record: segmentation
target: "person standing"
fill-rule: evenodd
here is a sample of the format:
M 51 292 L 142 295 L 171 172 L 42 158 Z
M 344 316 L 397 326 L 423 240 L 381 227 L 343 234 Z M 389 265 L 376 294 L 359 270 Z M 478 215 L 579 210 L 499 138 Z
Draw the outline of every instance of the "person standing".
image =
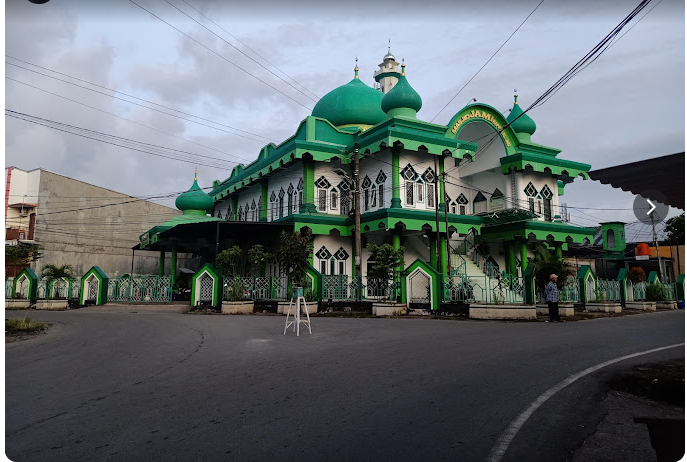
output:
M 545 289 L 545 299 L 548 304 L 549 316 L 549 322 L 561 322 L 560 315 L 559 317 L 558 299 L 559 292 L 557 286 L 557 274 L 550 274 L 550 281 L 547 285 Z

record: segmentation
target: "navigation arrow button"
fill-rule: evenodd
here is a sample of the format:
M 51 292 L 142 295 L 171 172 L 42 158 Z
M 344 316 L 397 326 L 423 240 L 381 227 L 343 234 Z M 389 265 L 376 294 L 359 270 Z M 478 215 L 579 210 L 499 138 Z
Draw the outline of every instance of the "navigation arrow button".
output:
M 648 198 L 646 201 L 651 207 L 651 208 L 646 214 L 646 215 L 650 215 L 656 208 L 656 207 Z

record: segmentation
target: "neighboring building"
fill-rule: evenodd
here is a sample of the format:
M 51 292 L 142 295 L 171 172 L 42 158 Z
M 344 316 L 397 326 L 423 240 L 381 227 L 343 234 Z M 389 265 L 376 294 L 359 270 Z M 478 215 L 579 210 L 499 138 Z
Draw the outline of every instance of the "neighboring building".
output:
M 377 90 L 361 82 L 356 66 L 354 79 L 323 96 L 306 119 L 301 122 L 294 135 L 278 145 L 270 144 L 263 148 L 253 163 L 235 166 L 229 178 L 214 181 L 210 197 L 215 201 L 211 216 L 219 221 L 241 222 L 234 225 L 235 230 L 251 223 L 285 226 L 296 231 L 308 228 L 314 233 L 313 266 L 326 277 L 337 276 L 343 295 L 355 272 L 354 222 L 349 212 L 354 208 L 351 161 L 356 146 L 360 155 L 360 200 L 362 243 L 361 267 L 364 284 L 369 255 L 366 245 L 385 243 L 404 248 L 405 268 L 419 258 L 445 275 L 462 261 L 460 255 L 447 256 L 446 234 L 450 234 L 451 248 L 479 257 L 480 261 L 488 261 L 501 272 L 519 276 L 538 245 L 547 245 L 559 255 L 571 244 L 589 244 L 595 230 L 562 223 L 559 198 L 567 184 L 578 178 L 586 179 L 590 165 L 559 158 L 560 149 L 540 145 L 531 141 L 537 125 L 520 107 L 516 98 L 508 118 L 491 106 L 480 103 L 468 105 L 455 114 L 447 125 L 429 123 L 416 118 L 423 104 L 420 95 L 409 85 L 403 64 L 399 72 L 395 57 L 388 53 L 375 76 Z M 142 249 L 153 240 L 162 251 L 165 235 L 152 230 L 141 236 Z M 250 245 L 254 236 L 234 237 L 232 243 Z M 226 247 L 217 223 L 217 247 Z
M 652 243 L 634 242 L 626 242 L 625 223 L 618 222 L 601 223 L 592 245 L 581 247 L 571 247 L 564 255 L 564 260 L 571 265 L 578 268 L 584 265 L 589 265 L 598 277 L 605 279 L 615 279 L 621 269 L 642 268 L 647 276 L 652 271 L 663 275 L 662 282 L 676 282 L 679 275 L 685 273 L 685 244 L 672 245 L 666 241 L 658 242 L 659 252 Z M 660 268 L 658 256 L 659 253 L 661 257 Z
M 63 176 L 40 168 L 28 171 L 10 166 L 5 169 L 6 179 L 5 217 L 6 245 L 40 244 L 43 257 L 31 264 L 32 269 L 39 275 L 46 264 L 62 265 L 68 264 L 73 266 L 77 275 L 82 275 L 93 266 L 98 266 L 109 276 L 121 275 L 132 272 L 132 256 L 134 273 L 157 274 L 159 266 L 159 257 L 157 253 L 136 250 L 135 257 L 131 248 L 138 242 L 139 234 L 160 220 L 165 220 L 179 214 L 177 210 Z M 184 254 L 179 266 L 193 266 Z M 6 268 L 6 276 L 14 276 L 12 268 Z

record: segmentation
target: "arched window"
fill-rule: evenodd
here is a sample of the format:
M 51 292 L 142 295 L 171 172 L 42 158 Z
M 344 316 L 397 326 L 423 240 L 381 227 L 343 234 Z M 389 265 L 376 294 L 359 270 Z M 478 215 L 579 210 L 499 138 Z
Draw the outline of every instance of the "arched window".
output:
M 386 208 L 385 202 L 385 198 L 384 193 L 385 186 L 386 176 L 381 169 L 375 181 L 377 186 L 377 204 L 379 208 Z
M 243 206 L 240 206 L 238 210 L 238 215 L 237 219 L 238 221 L 242 221 L 243 215 Z
M 552 200 L 553 194 L 546 184 L 541 191 L 541 195 L 543 199 L 544 211 L 543 210 L 544 216 L 545 221 L 552 221 Z
M 615 234 L 613 230 L 609 229 L 607 232 L 607 238 L 606 240 L 607 244 L 607 248 L 611 249 L 615 248 L 616 244 L 615 243 Z
M 298 202 L 298 207 L 299 207 L 298 211 L 300 212 L 303 206 L 303 181 L 301 177 L 297 186 Z
M 277 197 L 274 191 L 272 191 L 270 198 L 270 213 L 271 221 L 272 221 L 276 220 L 277 216 Z
M 422 176 L 422 180 L 426 183 L 427 193 L 427 207 L 431 208 L 435 208 L 435 187 L 436 175 L 431 167 L 426 170 Z M 418 201 L 421 201 L 419 194 L 418 196 Z
M 340 215 L 348 215 L 350 208 L 351 203 L 350 192 L 351 187 L 349 183 L 345 180 L 338 184 L 338 188 L 340 192 Z
M 369 211 L 371 204 L 371 187 L 372 183 L 369 176 L 365 176 L 361 186 L 363 193 L 363 198 L 362 202 L 364 211 Z M 376 191 L 375 196 L 376 198 Z
M 322 175 L 315 183 L 315 185 L 318 189 L 318 206 L 317 208 L 319 212 L 327 212 L 327 191 L 331 186 L 328 180 Z
M 466 215 L 468 200 L 462 192 L 456 200 L 457 203 L 459 207 L 459 211 L 460 215 Z
M 415 187 L 415 182 L 419 177 L 418 175 L 410 164 L 409 164 L 400 172 L 404 182 L 405 192 L 405 206 L 414 206 L 416 202 Z
M 336 188 L 331 189 L 330 198 L 330 209 L 333 210 L 337 210 L 338 208 L 338 204 L 339 196 L 338 192 Z
M 258 221 L 257 214 L 257 209 L 255 200 L 253 200 L 251 206 L 251 220 L 254 221 Z
M 284 214 L 284 200 L 285 192 L 283 188 L 280 188 L 280 190 L 278 196 L 278 218 L 283 218 Z
M 486 212 L 487 210 L 487 202 L 486 197 L 482 194 L 481 190 L 480 192 L 478 192 L 473 201 L 473 213 L 477 214 L 479 213 Z
M 295 189 L 292 184 L 289 184 L 289 186 L 287 192 L 287 214 L 289 214 L 293 213 L 294 205 L 293 196 Z

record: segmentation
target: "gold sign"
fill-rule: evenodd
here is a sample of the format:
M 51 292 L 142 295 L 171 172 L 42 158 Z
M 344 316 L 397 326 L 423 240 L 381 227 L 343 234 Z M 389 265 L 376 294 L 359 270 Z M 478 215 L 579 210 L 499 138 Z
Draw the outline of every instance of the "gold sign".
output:
M 463 123 L 470 119 L 477 118 L 482 119 L 491 123 L 499 132 L 507 147 L 511 146 L 510 140 L 502 133 L 503 128 L 496 120 L 491 113 L 487 113 L 486 111 L 477 109 L 478 110 L 472 110 L 468 113 L 464 114 L 461 118 L 459 118 L 453 126 L 451 132 L 455 135 Z

